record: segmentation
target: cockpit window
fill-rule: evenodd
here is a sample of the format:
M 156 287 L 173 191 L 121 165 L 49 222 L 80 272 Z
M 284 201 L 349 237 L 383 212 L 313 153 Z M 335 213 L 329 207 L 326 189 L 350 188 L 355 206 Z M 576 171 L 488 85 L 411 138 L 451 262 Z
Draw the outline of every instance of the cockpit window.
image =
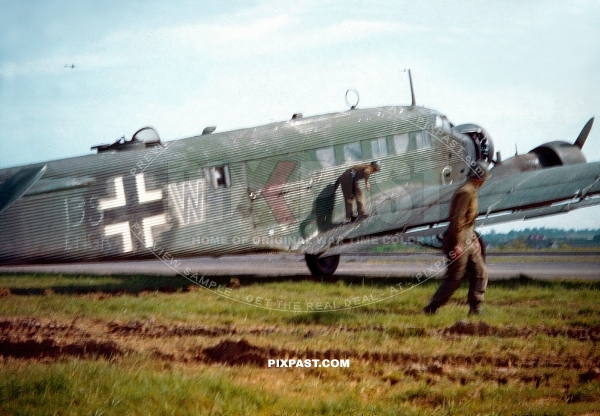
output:
M 452 125 L 445 116 L 437 115 L 435 121 L 435 127 L 442 130 L 443 132 L 447 133 L 451 133 L 452 129 Z

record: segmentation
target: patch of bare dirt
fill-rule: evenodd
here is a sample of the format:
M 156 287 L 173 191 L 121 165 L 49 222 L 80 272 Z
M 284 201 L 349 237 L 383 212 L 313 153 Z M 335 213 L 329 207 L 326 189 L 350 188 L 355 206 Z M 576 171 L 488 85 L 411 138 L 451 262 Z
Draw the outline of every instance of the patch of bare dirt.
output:
M 469 378 L 453 374 L 462 369 L 479 365 L 492 367 L 498 371 L 513 371 L 517 369 L 574 369 L 587 372 L 581 373 L 581 382 L 598 380 L 600 376 L 597 363 L 593 357 L 579 356 L 557 358 L 546 356 L 521 356 L 507 352 L 499 356 L 483 353 L 422 354 L 418 351 L 409 353 L 400 351 L 384 352 L 373 351 L 359 352 L 351 348 L 339 349 L 295 349 L 283 348 L 273 345 L 256 345 L 244 337 L 251 336 L 262 336 L 274 333 L 292 333 L 301 337 L 307 329 L 271 327 L 243 328 L 220 326 L 165 324 L 150 320 L 132 321 L 125 323 L 78 319 L 66 323 L 48 319 L 21 317 L 0 319 L 0 356 L 24 359 L 57 359 L 64 356 L 113 358 L 130 353 L 150 354 L 158 360 L 186 363 L 191 362 L 213 364 L 267 366 L 267 359 L 349 359 L 360 362 L 394 366 L 406 370 L 404 374 L 416 377 L 454 377 L 462 383 L 468 382 Z M 483 322 L 473 323 L 460 321 L 441 332 L 441 336 L 518 336 L 519 330 L 495 327 Z M 310 331 L 330 333 L 344 328 L 317 328 L 311 327 Z M 508 380 L 502 373 L 497 379 L 500 385 Z M 583 334 L 589 339 L 594 337 L 591 329 Z M 523 380 L 540 384 L 541 379 Z M 577 333 L 573 335 L 579 338 L 582 334 Z M 165 337 L 172 337 L 167 343 Z
M 451 336 L 458 335 L 481 336 L 514 337 L 525 338 L 536 335 L 541 334 L 555 337 L 562 336 L 583 341 L 591 341 L 595 342 L 600 341 L 600 326 L 590 328 L 584 327 L 562 328 L 551 328 L 539 327 L 535 328 L 527 327 L 513 327 L 511 326 L 502 328 L 490 325 L 484 321 L 474 322 L 465 321 L 461 320 L 452 326 L 441 330 L 441 335 Z
M 589 370 L 579 375 L 579 378 L 580 382 L 600 381 L 600 368 L 596 367 Z
M 261 366 L 265 366 L 269 357 L 269 351 L 264 348 L 257 347 L 243 339 L 236 342 L 231 340 L 224 340 L 212 347 L 203 349 L 202 352 L 207 362 L 212 363 L 212 362 L 225 363 L 229 365 L 238 365 L 251 364 Z
M 169 337 L 202 336 L 215 337 L 229 335 L 266 335 L 274 333 L 287 333 L 298 332 L 297 328 L 292 330 L 274 327 L 254 327 L 238 328 L 231 326 L 218 326 L 196 325 L 174 324 L 168 325 L 157 322 L 153 320 L 134 320 L 126 323 L 116 322 L 111 322 L 107 324 L 107 328 L 110 333 L 127 336 L 140 336 L 156 338 Z
M 82 329 L 73 323 L 69 324 L 61 323 L 53 320 L 44 322 L 37 319 L 24 317 L 26 318 L 16 318 L 0 320 L 0 339 L 6 338 L 17 339 L 21 338 L 28 339 L 34 337 L 40 339 L 59 336 L 64 337 L 74 337 L 78 338 L 85 337 L 89 337 L 86 331 Z
M 67 324 L 54 321 L 42 321 L 31 318 L 13 318 L 11 319 L 0 320 L 0 356 L 6 357 L 30 359 L 59 358 L 63 356 L 112 358 L 122 355 L 123 351 L 116 342 L 110 340 L 92 339 L 92 335 L 73 323 Z
M 122 322 L 111 322 L 107 324 L 110 333 L 128 336 L 167 337 L 177 336 L 181 337 L 186 336 L 208 336 L 215 337 L 227 335 L 257 335 L 255 336 L 274 334 L 280 334 L 301 335 L 307 338 L 319 335 L 327 335 L 336 332 L 345 332 L 354 333 L 370 331 L 377 332 L 383 332 L 387 329 L 382 325 L 359 327 L 350 327 L 343 325 L 337 327 L 323 326 L 313 326 L 309 328 L 304 328 L 294 327 L 290 328 L 274 326 L 268 327 L 251 327 L 217 326 L 197 325 L 175 324 L 166 325 L 150 319 L 148 320 L 135 320 L 124 323 Z M 415 333 L 421 334 L 423 330 L 418 328 L 413 331 L 410 328 L 405 331 L 408 335 Z
M 76 343 L 61 344 L 50 338 L 39 341 L 32 340 L 22 341 L 12 341 L 8 339 L 0 339 L 0 356 L 7 357 L 29 359 L 59 358 L 64 356 L 85 357 L 102 357 L 108 359 L 122 355 L 122 350 L 118 347 L 116 343 L 110 341 L 106 342 L 98 342 L 93 340 L 89 340 Z

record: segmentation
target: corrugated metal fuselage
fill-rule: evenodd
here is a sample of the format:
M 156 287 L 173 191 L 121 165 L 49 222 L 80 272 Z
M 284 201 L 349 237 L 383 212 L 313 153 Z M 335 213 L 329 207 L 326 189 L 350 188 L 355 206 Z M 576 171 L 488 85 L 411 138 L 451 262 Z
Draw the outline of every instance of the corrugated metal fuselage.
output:
M 45 163 L 47 172 L 24 195 L 0 214 L 0 262 L 89 261 L 107 259 L 150 258 L 167 254 L 174 257 L 232 254 L 263 250 L 302 251 L 306 240 L 334 227 L 345 218 L 341 191 L 334 188 L 335 181 L 348 167 L 361 161 L 380 160 L 383 170 L 372 176 L 370 198 L 384 198 L 399 187 L 423 187 L 462 182 L 466 176 L 464 159 L 475 154 L 473 142 L 436 126 L 437 112 L 417 107 L 382 107 L 292 120 L 259 127 L 194 137 L 127 152 L 113 151 Z M 386 206 L 379 204 L 379 215 L 402 210 L 402 198 L 393 197 Z M 0 184 L 20 169 L 11 168 L 0 171 Z M 440 210 L 440 220 L 448 215 Z

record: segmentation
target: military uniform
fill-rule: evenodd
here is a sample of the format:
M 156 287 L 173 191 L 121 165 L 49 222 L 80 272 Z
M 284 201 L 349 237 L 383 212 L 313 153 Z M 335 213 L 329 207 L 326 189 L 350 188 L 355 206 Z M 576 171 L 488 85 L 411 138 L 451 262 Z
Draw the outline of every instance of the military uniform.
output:
M 369 187 L 369 176 L 378 170 L 371 164 L 359 164 L 361 165 L 356 165 L 345 171 L 338 180 L 341 187 L 345 203 L 346 217 L 347 221 L 353 218 L 353 203 L 356 199 L 358 218 L 368 216 L 368 215 L 365 211 L 366 202 L 364 193 L 359 184 L 359 180 L 364 179 L 368 189 Z
M 448 301 L 452 295 L 459 287 L 465 275 L 469 276 L 470 282 L 468 298 L 471 313 L 479 313 L 487 285 L 488 277 L 479 242 L 473 228 L 478 214 L 477 188 L 471 181 L 467 181 L 453 195 L 450 208 L 449 227 L 443 239 L 443 246 L 447 259 L 447 269 L 445 278 L 425 309 L 426 313 L 433 313 Z

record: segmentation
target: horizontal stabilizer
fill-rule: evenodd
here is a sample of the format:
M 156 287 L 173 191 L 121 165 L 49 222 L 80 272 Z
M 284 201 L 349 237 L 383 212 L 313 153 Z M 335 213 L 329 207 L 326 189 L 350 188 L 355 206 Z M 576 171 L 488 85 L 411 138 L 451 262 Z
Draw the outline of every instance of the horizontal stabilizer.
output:
M 0 213 L 2 212 L 23 195 L 32 186 L 41 178 L 46 170 L 46 165 L 39 166 L 24 168 L 18 171 L 0 185 Z

